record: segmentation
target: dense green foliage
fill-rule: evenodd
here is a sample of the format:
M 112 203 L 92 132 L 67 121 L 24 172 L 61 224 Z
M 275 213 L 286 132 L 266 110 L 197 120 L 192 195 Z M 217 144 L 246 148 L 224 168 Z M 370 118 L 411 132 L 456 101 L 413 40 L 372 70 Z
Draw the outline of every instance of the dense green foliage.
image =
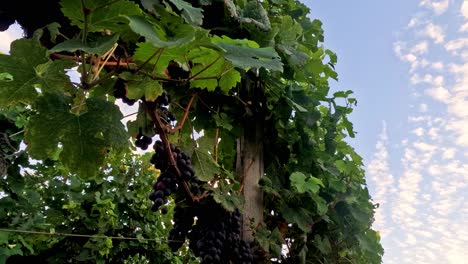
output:
M 148 162 L 149 156 L 138 156 L 128 153 L 117 156 L 109 155 L 106 159 L 106 165 L 96 177 L 86 180 L 69 173 L 60 163 L 49 159 L 39 163 L 28 161 L 28 154 L 22 151 L 10 164 L 7 175 L 1 178 L 0 187 L 2 194 L 0 201 L 0 228 L 12 231 L 17 230 L 41 232 L 46 234 L 7 232 L 0 232 L 0 264 L 13 255 L 6 263 L 22 263 L 26 261 L 34 263 L 187 263 L 196 261 L 187 252 L 177 255 L 172 254 L 167 245 L 167 237 L 168 229 L 171 225 L 170 214 L 163 216 L 149 211 L 150 202 L 146 199 L 157 174 Z M 16 128 L 12 121 L 1 115 L 3 127 L 11 126 L 11 131 Z M 14 147 L 22 137 L 18 134 L 11 142 Z M 84 235 L 84 237 L 75 237 L 68 234 Z M 31 256 L 24 259 L 20 256 Z M 135 238 L 130 240 L 124 238 Z
M 263 146 L 265 174 L 260 183 L 264 192 L 264 223 L 255 227 L 255 242 L 265 262 L 300 263 L 380 263 L 383 252 L 378 233 L 371 229 L 374 210 L 365 182 L 362 159 L 344 139 L 355 135 L 348 117 L 356 103 L 351 91 L 329 94 L 329 79 L 338 79 L 334 68 L 338 57 L 321 44 L 324 40 L 320 20 L 309 20 L 307 6 L 292 0 L 248 1 L 219 1 L 143 0 L 140 5 L 126 0 L 62 0 L 60 4 L 64 15 L 77 27 L 76 35 L 63 38 L 55 25 L 37 31 L 33 39 L 21 39 L 12 43 L 10 55 L 0 55 L 0 109 L 16 122 L 15 127 L 24 128 L 24 141 L 27 145 L 26 154 L 15 156 L 5 153 L 4 157 L 10 160 L 8 174 L 2 177 L 0 205 L 0 227 L 68 233 L 102 234 L 108 236 L 126 236 L 152 239 L 164 237 L 166 232 L 162 225 L 170 225 L 169 218 L 149 211 L 146 199 L 152 184 L 147 161 L 128 155 L 128 138 L 140 134 L 151 137 L 157 132 L 189 153 L 198 178 L 207 182 L 205 188 L 210 190 L 209 196 L 229 210 L 242 207 L 242 175 L 236 175 L 236 140 L 251 126 L 245 125 L 260 119 L 264 136 Z M 19 254 L 48 256 L 53 259 L 86 260 L 90 258 L 115 263 L 123 260 L 123 256 L 138 256 L 160 261 L 176 259 L 164 243 L 92 239 L 88 240 L 46 236 L 11 235 L 1 232 L 0 243 L 7 245 L 0 256 Z M 127 100 L 140 100 L 136 119 L 124 125 L 120 121 L 123 117 L 116 105 L 113 90 L 117 77 L 125 81 Z M 170 108 L 179 121 L 167 125 L 165 135 L 147 105 L 162 94 L 164 89 L 172 98 Z M 80 83 L 70 81 L 65 71 L 77 66 L 81 76 Z M 35 165 L 28 164 L 27 157 L 43 161 Z M 56 42 L 53 47 L 45 48 L 42 44 Z M 20 172 L 26 168 L 33 169 L 33 173 Z M 16 132 L 1 131 L 10 135 Z M 183 257 L 192 258 L 188 252 Z

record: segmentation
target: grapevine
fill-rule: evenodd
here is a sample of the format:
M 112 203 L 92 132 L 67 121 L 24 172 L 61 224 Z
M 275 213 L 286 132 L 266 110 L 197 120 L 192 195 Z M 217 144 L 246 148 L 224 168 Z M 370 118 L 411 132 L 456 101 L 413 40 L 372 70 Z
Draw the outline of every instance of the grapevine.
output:
M 143 100 L 147 110 L 155 122 L 156 134 L 164 141 L 158 140 L 152 145 L 155 152 L 152 156 L 150 162 L 161 172 L 153 187 L 153 191 L 149 194 L 149 198 L 153 203 L 150 210 L 159 211 L 163 214 L 167 213 L 168 198 L 173 195 L 176 203 L 173 216 L 174 225 L 169 234 L 169 247 L 176 252 L 183 244 L 185 240 L 189 237 L 189 244 L 195 255 L 200 257 L 202 263 L 206 264 L 215 263 L 221 263 L 221 261 L 232 261 L 232 263 L 255 263 L 251 247 L 241 239 L 241 214 L 237 209 L 233 212 L 228 211 L 214 201 L 212 197 L 206 196 L 207 192 L 204 187 L 206 183 L 196 178 L 196 173 L 191 164 L 191 158 L 179 148 L 169 143 L 165 132 L 170 131 L 169 125 L 176 119 L 169 109 L 170 99 L 166 91 L 153 102 L 148 102 Z M 141 135 L 141 127 L 135 145 L 145 151 L 152 140 L 148 136 Z M 179 186 L 186 186 L 185 191 L 179 191 Z M 197 222 L 193 223 L 196 216 Z
M 36 3 L 26 11 L 20 0 L 0 6 L 0 30 L 7 29 L 16 19 L 25 30 L 25 38 L 14 41 L 9 54 L 0 54 L 0 114 L 14 124 L 15 143 L 24 142 L 27 150 L 17 155 L 0 151 L 3 169 L 0 202 L 0 209 L 14 216 L 11 203 L 25 211 L 38 206 L 33 202 L 55 202 L 80 195 L 53 192 L 54 198 L 38 187 L 37 192 L 28 191 L 35 184 L 23 185 L 21 171 L 29 159 L 40 160 L 36 168 L 45 182 L 53 182 L 58 174 L 69 192 L 88 181 L 97 186 L 120 180 L 119 174 L 132 175 L 123 196 L 130 198 L 143 169 L 136 164 L 109 169 L 109 162 L 117 162 L 119 155 L 138 148 L 152 153 L 143 157 L 159 175 L 146 185 L 146 203 L 132 217 L 156 219 L 171 231 L 164 232 L 166 249 L 175 252 L 172 257 L 186 256 L 191 262 L 194 254 L 202 263 L 380 263 L 383 252 L 378 232 L 371 229 L 375 207 L 366 188 L 362 159 L 347 142 L 356 135 L 348 116 L 357 104 L 350 90 L 329 94 L 329 79 L 338 80 L 335 70 L 337 55 L 324 47 L 324 34 L 320 20 L 311 20 L 306 6 L 294 0 L 241 1 L 179 0 L 144 1 L 116 0 L 59 0 Z M 85 201 L 80 209 L 72 202 L 56 207 L 68 214 L 64 218 L 77 219 L 108 207 L 98 215 L 109 216 L 111 225 L 120 217 L 126 218 L 129 210 L 115 208 L 116 194 L 90 188 L 85 192 L 94 202 Z M 103 262 L 120 263 L 123 259 L 109 241 L 98 243 L 91 239 L 67 251 L 70 256 L 67 260 L 80 261 L 86 253 L 76 253 L 73 249 L 88 245 L 91 260 L 95 257 Z M 34 249 L 24 242 L 8 238 L 7 243 L 8 256 L 52 254 L 35 243 Z M 1 226 L 26 226 L 41 219 L 52 222 L 56 216 L 34 217 L 24 213 L 17 223 L 0 217 Z M 116 227 L 103 228 L 102 220 L 97 226 L 86 222 L 78 227 L 67 221 L 73 229 L 88 228 L 116 238 Z M 130 106 L 138 107 L 138 113 L 124 124 L 121 109 Z M 159 259 L 146 248 L 132 253 L 132 258 Z M 69 71 L 78 71 L 79 80 L 70 80 Z M 131 227 L 133 236 L 145 226 Z M 33 203 L 21 208 L 25 200 Z M 38 193 L 44 197 L 26 197 Z M 41 209 L 41 214 L 49 214 L 49 210 Z M 29 9 L 43 16 L 31 15 Z M 98 250 L 88 244 L 99 244 Z

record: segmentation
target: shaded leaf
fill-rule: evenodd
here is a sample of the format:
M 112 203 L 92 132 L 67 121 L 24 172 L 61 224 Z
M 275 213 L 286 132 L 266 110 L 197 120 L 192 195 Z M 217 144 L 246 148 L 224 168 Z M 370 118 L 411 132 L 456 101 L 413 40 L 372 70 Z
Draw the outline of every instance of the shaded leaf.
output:
M 159 96 L 163 93 L 163 89 L 159 81 L 152 79 L 148 77 L 142 77 L 138 75 L 131 74 L 130 72 L 125 72 L 119 75 L 123 79 L 127 81 L 127 97 L 130 99 L 134 99 L 138 100 L 144 96 L 147 101 L 153 101 Z
M 91 42 L 84 44 L 80 40 L 76 39 L 64 40 L 66 41 L 60 43 L 48 51 L 51 53 L 65 51 L 74 52 L 80 50 L 91 54 L 95 54 L 102 55 L 109 51 L 119 39 L 119 35 L 115 34 L 111 36 L 104 36 L 100 37 L 97 41 Z
M 298 207 L 292 208 L 285 204 L 283 204 L 280 209 L 280 211 L 285 220 L 289 222 L 289 223 L 296 224 L 302 231 L 306 232 L 310 231 L 312 221 L 312 217 L 311 213 L 307 210 L 303 208 Z
M 38 42 L 31 39 L 20 39 L 12 42 L 10 55 L 0 55 L 0 71 L 5 77 L 0 79 L 0 107 L 8 106 L 18 102 L 29 104 L 33 102 L 38 94 L 35 88 L 39 88 L 41 92 L 59 91 L 63 91 L 71 87 L 70 79 L 65 73 L 65 69 L 72 67 L 75 63 L 70 61 L 64 60 L 51 61 L 46 55 L 46 51 Z
M 257 47 L 255 48 L 250 44 L 252 41 L 249 42 L 241 40 L 236 40 L 223 36 L 223 38 L 213 38 L 213 42 L 219 47 L 225 51 L 224 57 L 231 62 L 234 66 L 239 67 L 244 69 L 253 68 L 263 68 L 275 71 L 282 71 L 283 67 L 281 59 L 274 49 L 270 47 L 260 48 Z
M 177 46 L 184 44 L 193 40 L 194 36 L 194 30 L 191 26 L 182 24 L 178 26 L 177 30 L 174 32 L 175 36 L 168 37 L 164 31 L 151 23 L 143 16 L 128 16 L 129 24 L 130 28 L 136 33 L 144 37 L 149 42 L 160 48 L 168 47 Z
M 25 132 L 25 139 L 28 145 L 28 149 L 32 157 L 39 159 L 44 159 L 52 157 L 58 149 L 60 144 L 63 149 L 60 155 L 60 159 L 66 167 L 82 176 L 87 177 L 94 175 L 104 160 L 104 155 L 109 148 L 114 148 L 117 150 L 122 150 L 128 145 L 127 138 L 127 134 L 121 121 L 122 115 L 116 106 L 108 102 L 94 98 L 90 98 L 86 100 L 88 112 L 78 116 L 70 113 L 70 99 L 62 95 L 52 94 L 46 94 L 38 100 L 36 107 L 39 114 L 32 116 Z
M 197 140 L 198 147 L 194 149 L 192 156 L 192 164 L 196 172 L 197 177 L 204 181 L 209 181 L 213 179 L 215 175 L 219 174 L 220 170 L 219 166 L 215 161 L 211 153 L 214 148 L 214 139 L 209 137 L 205 135 Z
M 203 9 L 193 7 L 190 3 L 180 0 L 168 0 L 172 3 L 180 10 L 183 10 L 182 15 L 182 16 L 187 23 L 195 25 L 201 25 L 203 22 Z
M 112 32 L 116 32 L 126 27 L 128 22 L 124 16 L 135 15 L 141 14 L 141 11 L 139 7 L 135 2 L 126 0 L 87 0 L 81 1 L 71 0 L 61 0 L 62 11 L 64 15 L 70 19 L 72 25 L 76 25 L 83 30 L 86 19 L 87 21 L 87 28 L 88 32 L 102 32 L 108 30 Z M 89 14 L 85 20 L 85 12 Z M 84 3 L 84 9 L 81 3 L 82 1 Z

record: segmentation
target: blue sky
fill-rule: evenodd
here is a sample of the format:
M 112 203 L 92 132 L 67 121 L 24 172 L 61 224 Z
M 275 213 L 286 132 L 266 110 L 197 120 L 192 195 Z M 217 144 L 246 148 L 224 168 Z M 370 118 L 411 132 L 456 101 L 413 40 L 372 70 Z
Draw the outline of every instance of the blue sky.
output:
M 307 0 L 306 4 L 311 8 L 311 17 L 323 20 L 325 32 L 325 46 L 338 54 L 339 83 L 331 83 L 335 90 L 353 90 L 358 100 L 358 105 L 351 117 L 358 133 L 351 143 L 365 159 L 368 185 L 375 202 L 381 204 L 375 217 L 374 228 L 380 231 L 385 252 L 384 263 L 438 264 L 442 263 L 457 264 L 467 263 L 468 255 L 468 14 L 468 0 L 394 0 L 390 1 L 362 0 L 345 1 L 341 0 L 312 1 Z M 7 52 L 11 41 L 21 36 L 19 28 L 15 27 L 6 33 L 0 33 L 0 51 Z
M 373 227 L 380 231 L 385 252 L 384 263 L 444 263 L 457 264 L 468 263 L 468 31 L 468 0 L 404 0 L 382 1 L 361 0 L 347 1 L 338 0 L 310 1 L 306 4 L 311 8 L 311 16 L 323 20 L 325 32 L 325 46 L 337 52 L 339 80 L 333 87 L 342 90 L 353 89 L 358 100 L 358 106 L 352 116 L 358 135 L 351 143 L 365 159 L 368 184 L 374 201 L 380 204 Z

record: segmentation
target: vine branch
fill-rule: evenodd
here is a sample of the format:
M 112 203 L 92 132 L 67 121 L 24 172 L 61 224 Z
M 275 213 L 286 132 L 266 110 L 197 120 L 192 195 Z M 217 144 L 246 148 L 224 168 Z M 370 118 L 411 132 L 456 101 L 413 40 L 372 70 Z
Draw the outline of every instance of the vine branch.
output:
M 187 119 L 189 111 L 191 107 L 195 97 L 197 96 L 196 92 L 195 94 L 193 94 L 187 106 L 184 110 L 184 115 L 180 123 L 174 128 L 169 130 L 169 134 L 170 132 L 171 134 L 182 129 L 184 124 Z

